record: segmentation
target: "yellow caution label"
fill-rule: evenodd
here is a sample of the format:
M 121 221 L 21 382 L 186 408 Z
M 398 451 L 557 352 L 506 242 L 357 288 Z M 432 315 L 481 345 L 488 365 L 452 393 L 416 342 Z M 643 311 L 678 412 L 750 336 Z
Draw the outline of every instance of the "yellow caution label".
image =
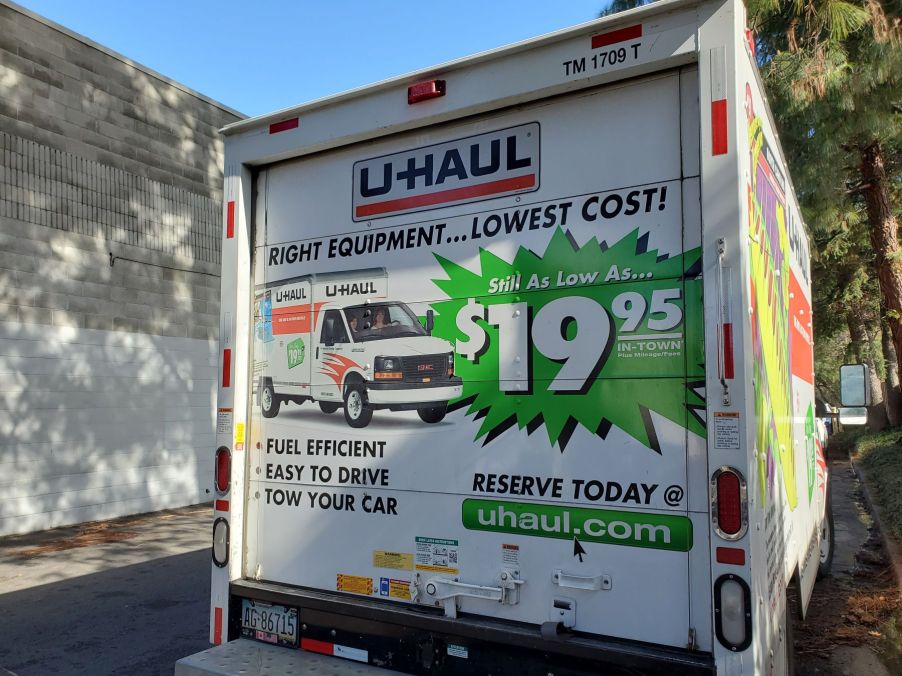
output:
M 455 574 L 459 572 L 459 569 L 446 566 L 442 566 L 421 564 L 417 564 L 415 569 L 419 571 L 434 572 L 451 573 Z
M 371 577 L 356 576 L 341 574 L 337 574 L 336 589 L 339 591 L 367 595 L 372 595 L 373 581 Z
M 377 550 L 373 552 L 373 566 L 379 568 L 383 568 L 403 570 L 413 570 L 413 553 L 394 552 Z
M 245 442 L 245 422 L 238 422 L 235 426 L 235 450 L 244 450 Z
M 410 585 L 409 581 L 390 579 L 389 582 L 389 597 L 404 600 L 411 600 Z

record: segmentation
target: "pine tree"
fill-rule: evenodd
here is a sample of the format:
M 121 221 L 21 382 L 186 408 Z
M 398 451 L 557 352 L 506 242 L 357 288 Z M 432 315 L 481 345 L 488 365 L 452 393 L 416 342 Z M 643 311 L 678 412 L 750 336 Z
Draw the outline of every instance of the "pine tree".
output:
M 656 0 L 611 0 L 608 4 L 606 8 L 601 11 L 599 15 L 601 17 L 607 16 L 631 9 L 648 4 Z

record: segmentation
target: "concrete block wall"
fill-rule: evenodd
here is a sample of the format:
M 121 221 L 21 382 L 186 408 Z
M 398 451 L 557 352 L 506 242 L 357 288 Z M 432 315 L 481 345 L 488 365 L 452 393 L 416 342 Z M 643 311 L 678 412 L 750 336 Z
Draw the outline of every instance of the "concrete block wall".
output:
M 218 353 L 219 269 L 222 223 L 222 147 L 217 128 L 240 118 L 240 114 L 5 0 L 0 0 L 0 535 L 197 503 L 210 498 Z
M 93 235 L 113 244 L 139 245 L 146 249 L 173 254 L 189 261 L 219 262 L 221 208 L 219 200 L 156 180 L 27 139 L 0 131 L 0 215 L 75 233 Z

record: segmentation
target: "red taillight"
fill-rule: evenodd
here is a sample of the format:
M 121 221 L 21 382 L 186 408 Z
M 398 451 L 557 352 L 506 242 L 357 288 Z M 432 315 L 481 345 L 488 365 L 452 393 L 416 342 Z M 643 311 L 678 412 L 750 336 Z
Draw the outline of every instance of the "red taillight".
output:
M 733 536 L 741 530 L 741 511 L 740 482 L 738 476 L 730 472 L 723 472 L 718 478 L 718 519 L 721 531 Z
M 721 537 L 730 540 L 736 540 L 743 536 L 747 527 L 746 507 L 747 493 L 746 486 L 743 476 L 736 470 L 729 467 L 722 467 L 715 472 L 711 480 L 712 498 L 712 517 L 717 534 Z
M 224 447 L 217 448 L 215 460 L 215 476 L 214 481 L 216 490 L 221 494 L 228 492 L 230 483 L 231 461 L 231 454 L 228 448 Z
M 421 101 L 444 96 L 446 92 L 446 84 L 445 80 L 433 80 L 431 81 L 418 83 L 408 87 L 408 104 L 414 104 Z

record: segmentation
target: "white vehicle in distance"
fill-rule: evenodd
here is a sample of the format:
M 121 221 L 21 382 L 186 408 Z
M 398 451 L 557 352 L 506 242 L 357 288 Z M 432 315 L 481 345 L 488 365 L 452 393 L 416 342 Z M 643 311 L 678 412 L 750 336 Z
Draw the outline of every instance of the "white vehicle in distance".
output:
M 268 419 L 277 416 L 283 402 L 303 403 L 308 400 L 318 402 L 323 413 L 330 414 L 343 407 L 347 424 L 355 428 L 367 427 L 376 409 L 396 411 L 415 410 L 425 423 L 438 423 L 445 417 L 448 402 L 461 394 L 462 380 L 454 375 L 453 347 L 449 342 L 431 336 L 433 311 L 426 311 L 425 327 L 406 303 L 386 299 L 387 279 L 384 268 L 313 275 L 267 283 L 258 288 L 255 297 L 255 369 L 262 415 Z

